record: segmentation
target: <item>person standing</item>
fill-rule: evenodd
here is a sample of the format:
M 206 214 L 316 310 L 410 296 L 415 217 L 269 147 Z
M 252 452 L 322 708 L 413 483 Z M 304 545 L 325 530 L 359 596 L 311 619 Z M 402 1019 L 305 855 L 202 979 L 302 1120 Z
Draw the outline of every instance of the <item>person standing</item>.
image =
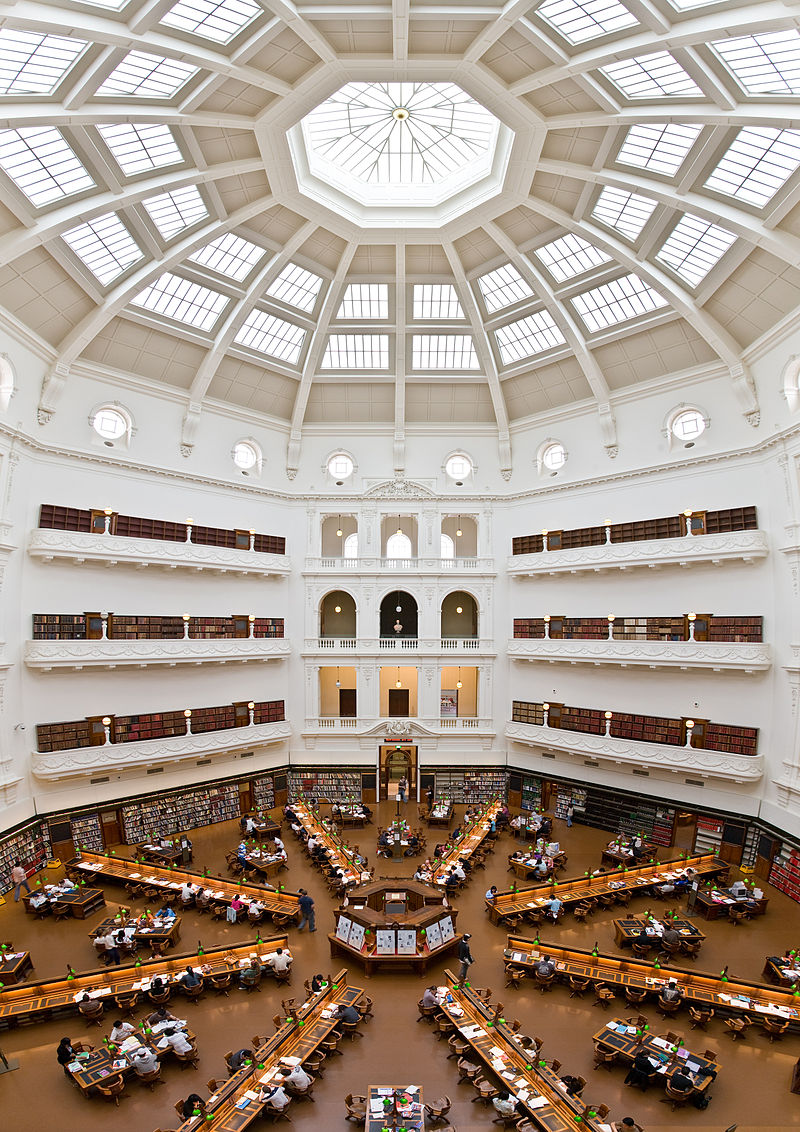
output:
M 18 902 L 20 898 L 20 893 L 23 885 L 28 895 L 31 892 L 26 873 L 19 859 L 15 862 L 11 872 L 11 879 L 12 883 L 15 887 L 14 892 L 14 901 Z
M 458 986 L 462 987 L 467 977 L 468 971 L 474 960 L 470 950 L 469 941 L 471 938 L 471 933 L 465 933 L 459 943 L 457 950 L 457 957 L 461 963 L 458 979 Z
M 427 807 L 429 814 L 432 810 L 434 801 L 434 790 L 433 786 L 429 786 L 426 793 Z
M 574 814 L 574 807 L 572 802 L 570 801 L 567 807 L 566 814 L 566 819 L 567 827 L 570 828 L 572 827 Z
M 408 782 L 404 775 L 398 783 L 398 794 L 401 802 L 405 803 L 407 799 L 406 798 L 408 787 Z
M 315 918 L 314 899 L 310 897 L 305 889 L 299 889 L 299 905 L 301 914 L 301 918 L 298 927 L 298 931 L 302 931 L 307 924 L 310 932 L 316 931 L 315 922 Z

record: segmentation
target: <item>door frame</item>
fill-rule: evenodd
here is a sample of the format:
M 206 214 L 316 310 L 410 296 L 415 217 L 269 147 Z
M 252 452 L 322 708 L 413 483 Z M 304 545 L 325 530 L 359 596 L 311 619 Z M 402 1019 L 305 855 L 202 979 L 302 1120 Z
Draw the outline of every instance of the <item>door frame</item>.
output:
M 408 755 L 408 771 L 406 776 L 409 784 L 409 800 L 415 798 L 419 803 L 419 753 L 416 743 L 398 742 L 381 742 L 378 751 L 376 779 L 377 795 L 379 801 L 388 800 L 388 764 L 390 759 L 399 749 Z

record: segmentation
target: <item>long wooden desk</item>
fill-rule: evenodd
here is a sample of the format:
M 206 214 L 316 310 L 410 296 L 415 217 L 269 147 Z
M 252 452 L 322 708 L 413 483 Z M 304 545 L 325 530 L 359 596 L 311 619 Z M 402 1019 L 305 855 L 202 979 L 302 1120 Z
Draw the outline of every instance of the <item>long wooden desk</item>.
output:
M 304 1061 L 312 1054 L 335 1027 L 337 1019 L 322 1016 L 333 1005 L 354 1004 L 364 993 L 362 988 L 347 986 L 347 972 L 343 968 L 328 986 L 310 997 L 297 1011 L 298 1025 L 293 1020 L 286 1024 L 254 1052 L 254 1064 L 244 1067 L 231 1076 L 207 1102 L 205 1114 L 185 1121 L 178 1126 L 179 1132 L 196 1132 L 201 1128 L 210 1132 L 240 1132 L 251 1124 L 261 1113 L 263 1106 L 258 1100 L 251 1100 L 243 1107 L 236 1107 L 245 1101 L 247 1092 L 257 1093 L 264 1078 L 270 1078 L 282 1058 L 293 1057 Z
M 529 1118 L 536 1126 L 549 1132 L 574 1132 L 576 1126 L 596 1132 L 600 1132 L 601 1124 L 595 1117 L 582 1117 L 585 1106 L 584 1102 L 567 1094 L 564 1085 L 550 1067 L 539 1062 L 530 1062 L 525 1049 L 518 1044 L 509 1028 L 497 1019 L 494 1010 L 467 988 L 458 989 L 456 979 L 448 969 L 446 975 L 449 1000 L 442 1003 L 442 1009 L 459 1030 L 479 1060 L 485 1064 L 493 1077 L 499 1077 L 509 1092 L 520 1100 L 527 1109 Z M 495 1049 L 502 1050 L 505 1068 L 496 1068 Z M 452 1009 L 453 1002 L 464 1013 L 458 1013 Z
M 102 890 L 87 886 L 72 892 L 60 893 L 54 897 L 47 896 L 48 902 L 51 906 L 56 903 L 68 907 L 73 918 L 80 919 L 86 919 L 91 913 L 104 906 L 106 902 Z M 37 909 L 31 905 L 30 900 L 34 893 L 22 897 L 26 912 L 36 915 Z
M 693 868 L 700 878 L 711 878 L 727 872 L 729 865 L 711 853 L 657 863 L 624 870 L 615 870 L 592 876 L 584 876 L 549 882 L 527 888 L 515 888 L 497 893 L 493 901 L 484 901 L 491 922 L 498 923 L 520 916 L 534 909 L 541 908 L 551 899 L 554 890 L 568 908 L 589 899 L 629 892 L 633 895 L 645 894 L 656 884 L 666 883 L 667 874 L 682 872 L 687 867 Z
M 752 916 L 765 914 L 769 900 L 765 896 L 759 899 L 751 898 L 736 899 L 716 889 L 708 891 L 699 890 L 696 896 L 695 907 L 698 913 L 708 920 L 715 920 L 721 917 L 728 918 L 730 909 L 745 910 Z
M 648 932 L 648 941 L 650 946 L 661 947 L 661 932 L 645 917 L 629 917 L 621 919 L 614 920 L 615 941 L 620 948 L 630 946 L 639 935 L 643 929 Z M 704 942 L 706 938 L 705 934 L 689 919 L 677 919 L 666 921 L 662 921 L 655 917 L 657 925 L 662 929 L 671 928 L 675 929 L 683 939 L 691 940 L 695 942 Z
M 339 836 L 327 829 L 317 815 L 302 803 L 295 803 L 292 808 L 298 820 L 309 836 L 313 836 L 327 850 L 327 859 L 333 866 L 342 870 L 344 883 L 349 886 L 361 883 L 362 871 L 353 861 L 355 850 L 344 843 Z
M 508 856 L 508 864 L 510 869 L 519 877 L 524 880 L 531 880 L 536 879 L 534 870 L 537 864 L 532 854 L 528 854 L 522 859 L 517 858 L 513 854 Z M 553 860 L 545 857 L 544 859 L 546 867 L 546 877 L 551 877 L 555 870 L 555 864 Z
M 262 904 L 270 915 L 288 916 L 299 922 L 299 894 L 281 888 L 277 891 L 250 883 L 239 883 L 228 879 L 175 869 L 144 865 L 122 858 L 87 851 L 83 851 L 81 856 L 68 862 L 67 869 L 82 876 L 93 876 L 123 884 L 135 884 L 158 889 L 173 894 L 179 891 L 183 883 L 187 882 L 213 892 L 212 904 L 228 905 L 236 894 L 246 901 L 255 899 Z
M 495 819 L 501 808 L 500 800 L 494 799 L 483 808 L 477 818 L 471 824 L 457 843 L 451 847 L 445 855 L 439 859 L 434 878 L 434 883 L 444 886 L 445 880 L 451 866 L 457 864 L 461 858 L 468 859 L 483 843 L 490 833 L 491 821 Z
M 633 854 L 624 852 L 620 849 L 612 848 L 610 843 L 601 853 L 601 863 L 616 867 L 618 865 L 625 867 L 636 864 Z M 648 844 L 643 845 L 640 857 L 640 861 L 645 860 L 649 861 L 654 857 L 657 850 L 656 845 Z
M 372 1085 L 368 1087 L 365 1132 L 382 1132 L 387 1128 L 402 1128 L 409 1132 L 415 1132 L 424 1128 L 424 1111 L 423 1092 L 421 1086 L 380 1086 Z M 386 1100 L 390 1101 L 389 1105 L 384 1104 Z
M 33 970 L 33 964 L 29 951 L 16 952 L 4 948 L 0 962 L 0 989 L 20 982 L 26 978 L 28 973 Z
M 771 956 L 766 958 L 763 973 L 766 980 L 779 986 L 793 988 L 800 982 L 800 968 L 791 968 L 790 963 L 790 957 L 785 956 Z
M 540 956 L 547 953 L 556 963 L 556 978 L 566 983 L 571 976 L 603 983 L 612 988 L 645 990 L 655 998 L 669 978 L 674 978 L 682 990 L 685 1003 L 699 1007 L 711 1006 L 720 1017 L 748 1017 L 754 1021 L 763 1021 L 765 1016 L 789 1020 L 791 1031 L 800 1033 L 800 1010 L 792 994 L 774 987 L 727 977 L 724 982 L 720 976 L 679 968 L 670 964 L 668 968 L 658 967 L 648 961 L 600 953 L 596 956 L 588 950 L 565 947 L 540 941 L 538 945 L 533 940 L 509 934 L 504 957 L 507 963 L 532 971 Z
M 179 915 L 170 919 L 169 926 L 155 927 L 151 929 L 142 928 L 134 930 L 131 937 L 137 946 L 149 946 L 153 944 L 166 948 L 175 947 L 180 939 L 180 932 L 182 919 Z M 106 935 L 122 928 L 130 928 L 137 923 L 136 917 L 127 920 L 118 916 L 107 918 L 100 922 L 90 934 L 90 938 L 94 939 L 99 934 Z
M 615 1018 L 605 1023 L 604 1028 L 592 1037 L 596 1047 L 606 1052 L 615 1052 L 625 1061 L 632 1062 L 640 1051 L 645 1052 L 649 1058 L 660 1063 L 652 1080 L 664 1086 L 680 1069 L 691 1080 L 695 1093 L 704 1093 L 722 1066 L 718 1063 L 687 1049 L 681 1041 L 671 1042 L 662 1037 L 652 1035 L 627 1023 L 625 1019 Z
M 181 861 L 183 854 L 182 847 L 171 842 L 167 847 L 149 843 L 143 843 L 135 847 L 135 857 L 141 861 L 154 864 L 168 866 L 175 864 Z
M 249 849 L 245 857 L 246 866 L 265 878 L 276 877 L 281 870 L 288 868 L 286 856 L 268 854 L 265 850 L 254 847 Z
M 288 937 L 281 935 L 262 939 L 260 943 L 252 940 L 235 947 L 218 946 L 209 948 L 202 953 L 174 955 L 168 960 L 145 961 L 134 965 L 97 969 L 71 979 L 59 978 L 4 989 L 0 994 L 0 1028 L 10 1028 L 23 1022 L 44 1021 L 53 1017 L 78 1013 L 76 997 L 87 992 L 93 997 L 110 998 L 118 994 L 127 994 L 140 990 L 141 983 L 157 976 L 181 977 L 187 966 L 209 967 L 208 976 L 238 973 L 243 963 L 248 962 L 253 954 L 260 956 L 274 952 L 279 948 L 288 949 Z M 268 965 L 262 965 L 263 971 L 269 971 Z
M 449 827 L 454 811 L 454 807 L 451 801 L 435 803 L 426 816 L 426 821 L 429 826 L 445 826 Z

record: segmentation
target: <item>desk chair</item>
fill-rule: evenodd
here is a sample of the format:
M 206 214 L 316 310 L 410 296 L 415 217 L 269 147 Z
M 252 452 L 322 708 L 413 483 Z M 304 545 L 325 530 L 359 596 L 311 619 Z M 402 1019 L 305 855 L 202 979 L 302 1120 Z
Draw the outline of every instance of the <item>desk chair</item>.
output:
M 136 1078 L 142 1085 L 146 1085 L 152 1093 L 155 1089 L 155 1086 L 165 1084 L 161 1077 L 161 1065 L 159 1064 L 151 1073 L 144 1075 L 137 1074 Z
M 439 1012 L 441 1008 L 437 1005 L 429 1006 L 423 1006 L 423 1000 L 419 999 L 417 1004 L 419 1013 L 418 1022 L 423 1021 L 428 1022 L 433 1020 Z
M 680 947 L 682 953 L 686 958 L 694 960 L 698 956 L 702 946 L 703 940 L 697 940 L 685 939 L 681 941 Z
M 374 1018 L 374 1014 L 373 1010 L 374 1000 L 365 994 L 354 1004 L 361 1015 L 361 1020 L 366 1022 L 369 1018 Z
M 632 955 L 637 958 L 645 959 L 648 956 L 650 948 L 648 945 L 634 941 L 631 946 Z
M 317 1049 L 308 1054 L 302 1064 L 305 1071 L 315 1076 L 320 1078 L 324 1076 L 324 1069 L 325 1055 L 323 1051 Z
M 569 976 L 570 993 L 569 998 L 577 997 L 581 998 L 591 985 L 591 980 L 587 977 Z
M 222 1087 L 226 1082 L 212 1078 L 207 1082 L 207 1087 L 209 1091 L 210 1095 L 217 1093 L 218 1089 Z
M 472 1099 L 472 1103 L 481 1103 L 488 1107 L 491 1103 L 494 1097 L 498 1094 L 498 1090 L 486 1078 L 478 1077 L 470 1081 L 477 1094 Z
M 619 1056 L 616 1051 L 607 1051 L 597 1044 L 594 1050 L 594 1062 L 593 1069 L 605 1068 L 610 1069 L 612 1065 L 618 1064 Z
M 187 1000 L 195 1002 L 201 998 L 205 990 L 205 985 L 203 980 L 201 978 L 201 982 L 196 987 L 187 988 L 182 986 L 183 992 Z
M 764 1016 L 762 1024 L 763 1028 L 771 1043 L 777 1040 L 781 1040 L 789 1025 L 789 1019 L 780 1022 L 768 1016 Z
M 355 1022 L 341 1021 L 340 1025 L 341 1025 L 342 1036 L 348 1036 L 352 1042 L 357 1037 L 363 1039 L 364 1035 L 358 1028 L 362 1019 Z
M 690 1023 L 691 1029 L 700 1028 L 698 1029 L 705 1030 L 709 1021 L 714 1017 L 715 1012 L 713 1008 L 697 1008 L 690 1005 L 689 1010 Z
M 728 1030 L 729 1035 L 735 1041 L 744 1039 L 746 1029 L 753 1024 L 751 1020 L 743 1017 L 744 1018 L 737 1018 L 725 1019 L 725 1024 Z
M 278 1108 L 274 1106 L 270 1099 L 264 1103 L 261 1113 L 262 1118 L 270 1118 L 272 1123 L 276 1123 L 280 1120 L 285 1120 L 291 1123 L 291 1119 L 288 1115 L 288 1105 L 284 1108 Z
M 65 919 L 71 916 L 71 911 L 69 906 L 56 901 L 52 905 L 52 913 L 55 921 L 57 922 Z
M 171 985 L 167 984 L 161 992 L 155 992 L 151 990 L 148 990 L 147 995 L 151 1003 L 155 1005 L 163 1005 L 169 1001 L 171 994 Z
M 562 1064 L 559 1059 L 555 1058 L 548 1062 L 546 1060 L 545 1064 L 549 1066 L 553 1072 L 557 1074 L 560 1069 Z
M 632 1005 L 639 1005 L 646 999 L 648 992 L 646 988 L 637 988 L 626 986 L 624 988 L 624 995 L 627 1002 Z
M 341 1040 L 341 1034 L 333 1030 L 320 1044 L 320 1048 L 324 1051 L 327 1057 L 333 1056 L 334 1054 L 342 1056 L 342 1052 L 338 1047 Z
M 733 926 L 737 926 L 743 921 L 751 919 L 751 912 L 745 908 L 739 908 L 735 905 L 731 905 L 729 909 L 729 919 Z
M 505 987 L 510 987 L 513 989 L 518 989 L 519 985 L 526 977 L 526 971 L 511 964 L 506 964 L 505 969 L 506 980 Z
M 193 1041 L 192 1048 L 187 1052 L 182 1054 L 175 1051 L 174 1056 L 180 1065 L 181 1071 L 190 1067 L 197 1071 L 199 1059 L 199 1052 Z
M 139 999 L 139 993 L 134 991 L 129 993 L 121 992 L 117 993 L 113 997 L 114 1002 L 123 1018 L 132 1017 L 136 1010 Z
M 595 1006 L 600 1005 L 605 1011 L 611 1001 L 615 1000 L 615 996 L 614 991 L 607 987 L 603 983 L 595 984 L 595 999 L 592 1005 Z
M 661 943 L 661 951 L 659 957 L 661 964 L 665 963 L 672 959 L 680 951 L 681 947 L 680 941 L 673 943 L 669 943 L 662 940 Z
M 618 905 L 626 907 L 630 904 L 631 895 L 630 891 L 621 891 L 616 893 L 615 900 Z
M 366 1104 L 367 1100 L 366 1096 L 360 1095 L 349 1094 L 343 1099 L 347 1110 L 345 1119 L 364 1124 L 366 1120 Z
M 664 1001 L 659 994 L 656 1004 L 656 1007 L 659 1013 L 664 1017 L 672 1016 L 676 1014 L 680 1008 L 683 999 L 672 1001 Z
M 677 1108 L 684 1107 L 692 1095 L 695 1091 L 694 1086 L 690 1086 L 687 1090 L 681 1090 L 674 1087 L 671 1080 L 668 1078 L 665 1086 L 666 1096 L 661 1099 L 661 1103 L 671 1104 L 673 1112 Z
M 429 1104 L 425 1104 L 425 1111 L 427 1115 L 427 1123 L 430 1124 L 444 1122 L 452 1106 L 452 1100 L 446 1095 Z
M 315 1099 L 313 1096 L 313 1091 L 315 1084 L 315 1080 L 313 1080 L 304 1090 L 289 1082 L 284 1082 L 283 1087 L 291 1098 L 303 1101 L 309 1101 L 315 1104 Z
M 507 1115 L 498 1114 L 492 1121 L 493 1124 L 501 1125 L 504 1128 L 516 1128 L 520 1118 L 518 1113 L 514 1112 L 513 1114 Z
M 232 980 L 232 974 L 230 972 L 221 974 L 209 976 L 209 983 L 211 987 L 217 995 L 223 995 L 229 998 L 229 991 Z
M 453 1033 L 448 1040 L 448 1044 L 452 1052 L 447 1055 L 449 1059 L 454 1058 L 459 1059 L 466 1054 L 470 1047 L 470 1043 L 463 1038 L 459 1033 Z
M 479 1076 L 481 1069 L 480 1065 L 471 1061 L 465 1057 L 461 1057 L 457 1064 L 459 1075 L 459 1084 L 465 1081 L 471 1083 Z
M 579 922 L 584 922 L 592 910 L 591 906 L 584 904 L 578 904 L 574 906 L 573 911 L 574 918 Z
M 100 1096 L 109 1101 L 113 1100 L 116 1106 L 119 1107 L 120 1099 L 125 1099 L 129 1096 L 125 1091 L 125 1079 L 120 1075 L 113 1075 L 105 1079 L 103 1083 L 97 1083 L 96 1088 Z
M 221 921 L 226 915 L 227 909 L 225 904 L 214 904 L 211 909 L 212 917 L 213 922 Z
M 94 1025 L 101 1026 L 104 1013 L 104 1008 L 101 1000 L 94 1000 L 92 1008 L 86 1012 L 80 1011 L 87 1027 Z
M 556 978 L 556 974 L 555 971 L 547 975 L 541 975 L 534 967 L 534 980 L 540 991 L 543 995 L 547 991 L 551 990 Z
M 272 915 L 272 921 L 274 926 L 281 929 L 296 926 L 298 921 L 296 915 L 292 914 L 273 912 Z
M 261 1046 L 265 1045 L 268 1040 L 269 1039 L 265 1036 L 257 1034 L 251 1038 L 251 1044 L 254 1050 L 258 1050 Z

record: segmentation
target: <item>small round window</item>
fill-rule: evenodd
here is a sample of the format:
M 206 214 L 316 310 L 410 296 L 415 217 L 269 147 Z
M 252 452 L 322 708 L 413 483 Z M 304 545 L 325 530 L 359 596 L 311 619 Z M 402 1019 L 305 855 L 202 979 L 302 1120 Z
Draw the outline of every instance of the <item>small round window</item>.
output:
M 445 467 L 447 475 L 452 479 L 458 482 L 469 476 L 472 471 L 472 462 L 465 454 L 455 454 L 448 458 Z
M 354 468 L 354 464 L 351 458 L 344 453 L 337 453 L 330 458 L 328 462 L 328 471 L 333 478 L 338 481 L 343 481 L 352 475 Z
M 695 440 L 706 430 L 706 421 L 702 413 L 695 409 L 686 409 L 677 413 L 673 418 L 670 426 L 673 434 L 679 441 L 690 442 Z
M 552 443 L 545 448 L 541 457 L 543 467 L 552 472 L 557 472 L 565 465 L 567 458 L 567 454 L 564 446 L 560 443 Z
M 258 462 L 259 455 L 254 446 L 248 442 L 244 441 L 240 441 L 233 447 L 233 459 L 236 466 L 243 471 L 247 471 L 255 467 Z
M 92 424 L 96 433 L 105 440 L 113 441 L 124 435 L 128 429 L 128 421 L 120 411 L 110 407 L 104 407 L 96 412 Z

